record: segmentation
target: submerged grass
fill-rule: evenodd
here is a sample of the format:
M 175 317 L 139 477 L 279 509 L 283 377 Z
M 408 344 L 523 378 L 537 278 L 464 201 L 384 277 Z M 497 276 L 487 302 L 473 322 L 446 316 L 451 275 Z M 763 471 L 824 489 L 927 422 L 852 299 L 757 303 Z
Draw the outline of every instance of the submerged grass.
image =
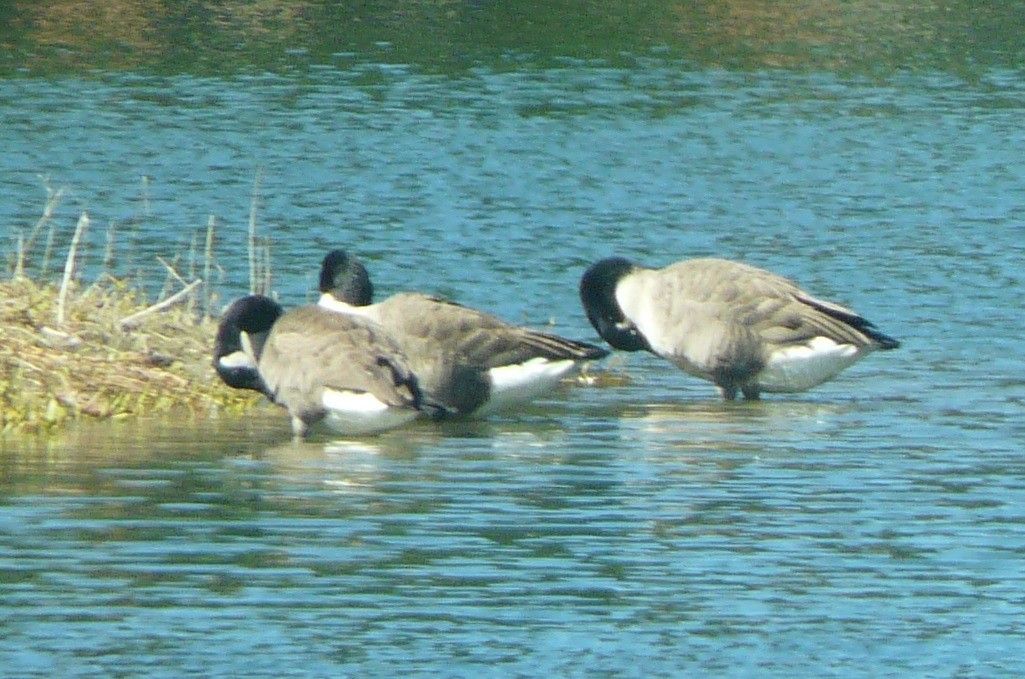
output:
M 198 315 L 185 304 L 173 304 L 152 313 L 138 314 L 151 308 L 134 287 L 112 277 L 79 291 L 74 284 L 62 297 L 58 286 L 38 283 L 23 277 L 0 282 L 0 431 L 7 433 L 49 433 L 79 418 L 117 419 L 178 411 L 199 415 L 246 409 L 260 400 L 252 393 L 228 389 L 217 377 L 211 365 L 211 346 L 217 322 Z M 65 301 L 63 324 L 56 327 L 58 299 Z

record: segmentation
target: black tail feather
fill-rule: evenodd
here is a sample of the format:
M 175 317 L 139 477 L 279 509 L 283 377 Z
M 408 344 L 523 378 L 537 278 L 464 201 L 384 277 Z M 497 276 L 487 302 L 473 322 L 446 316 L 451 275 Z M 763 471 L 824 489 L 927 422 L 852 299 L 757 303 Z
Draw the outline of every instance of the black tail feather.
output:
M 892 350 L 900 347 L 900 341 L 885 334 L 878 330 L 875 325 L 860 315 L 847 308 L 803 295 L 799 300 L 811 306 L 830 317 L 847 325 L 856 330 L 877 344 L 880 350 Z

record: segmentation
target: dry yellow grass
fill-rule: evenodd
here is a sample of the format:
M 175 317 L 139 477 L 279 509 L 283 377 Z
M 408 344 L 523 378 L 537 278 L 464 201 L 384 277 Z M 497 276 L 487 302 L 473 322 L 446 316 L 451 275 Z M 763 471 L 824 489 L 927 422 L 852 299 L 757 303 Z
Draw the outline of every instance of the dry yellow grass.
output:
M 56 328 L 58 287 L 20 278 L 0 283 L 0 433 L 49 433 L 78 418 L 115 419 L 181 410 L 197 415 L 246 409 L 259 401 L 258 394 L 229 389 L 218 379 L 211 365 L 211 349 L 217 323 L 199 316 L 185 305 L 174 305 L 164 311 L 144 315 L 128 328 L 121 321 L 149 307 L 134 288 L 113 278 L 81 290 L 73 286 L 66 301 L 64 325 Z

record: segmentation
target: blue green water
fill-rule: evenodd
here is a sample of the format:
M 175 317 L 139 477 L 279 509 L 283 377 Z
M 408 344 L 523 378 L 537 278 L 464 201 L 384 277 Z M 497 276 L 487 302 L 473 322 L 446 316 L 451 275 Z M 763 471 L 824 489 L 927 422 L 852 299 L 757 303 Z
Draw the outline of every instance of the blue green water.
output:
M 897 72 L 878 78 L 765 69 L 740 72 L 695 67 L 655 55 L 625 65 L 569 60 L 547 68 L 475 68 L 453 76 L 346 58 L 298 72 L 226 77 L 96 73 L 87 78 L 0 80 L 0 217 L 8 255 L 43 210 L 43 176 L 66 193 L 55 214 L 58 253 L 83 209 L 93 218 L 83 276 L 96 276 L 112 223 L 119 269 L 158 282 L 165 271 L 155 257 L 183 257 L 215 214 L 221 302 L 247 291 L 246 241 L 252 188 L 258 179 L 258 233 L 271 239 L 275 288 L 287 304 L 309 300 L 318 259 L 328 247 L 348 246 L 367 260 L 381 294 L 418 288 L 573 337 L 594 338 L 577 300 L 576 284 L 587 263 L 613 253 L 657 265 L 696 255 L 736 258 L 790 275 L 815 293 L 852 305 L 905 345 L 897 352 L 875 355 L 813 392 L 724 405 L 711 388 L 646 355 L 616 356 L 608 367 L 624 384 L 573 387 L 525 411 L 476 425 L 418 426 L 365 441 L 291 443 L 286 415 L 269 407 L 226 420 L 86 425 L 53 442 L 0 441 L 0 666 L 5 676 L 473 676 L 837 676 L 1013 677 L 1025 670 L 1025 498 L 1022 256 L 1025 239 L 1025 86 L 1020 72 L 995 67 L 970 80 L 942 72 Z

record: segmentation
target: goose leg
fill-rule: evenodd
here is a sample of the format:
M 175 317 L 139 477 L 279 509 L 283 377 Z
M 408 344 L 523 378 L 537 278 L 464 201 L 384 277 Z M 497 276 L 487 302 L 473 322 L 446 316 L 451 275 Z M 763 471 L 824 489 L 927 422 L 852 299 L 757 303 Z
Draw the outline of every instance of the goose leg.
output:
M 291 422 L 293 431 L 293 439 L 300 440 L 305 438 L 309 428 L 308 424 L 303 419 L 297 415 L 293 415 L 291 418 Z

